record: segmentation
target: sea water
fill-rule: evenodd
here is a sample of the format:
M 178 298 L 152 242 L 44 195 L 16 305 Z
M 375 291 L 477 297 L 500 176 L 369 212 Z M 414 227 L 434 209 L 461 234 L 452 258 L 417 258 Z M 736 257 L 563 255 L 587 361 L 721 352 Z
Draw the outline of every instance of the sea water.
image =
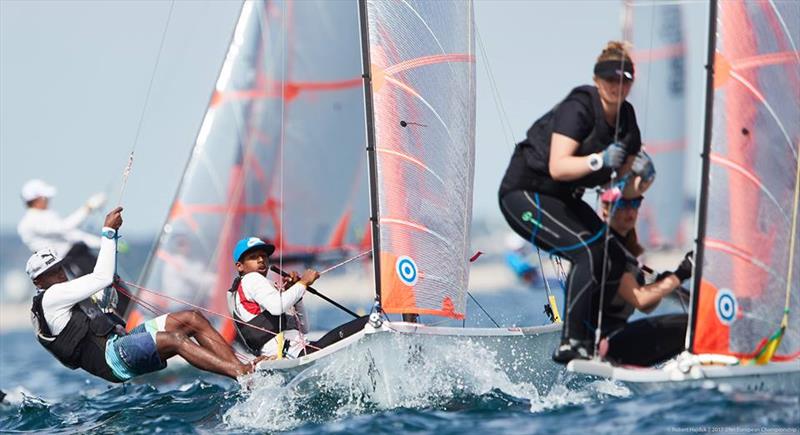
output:
M 795 433 L 800 431 L 800 400 L 796 395 L 742 392 L 699 388 L 634 394 L 622 385 L 558 371 L 549 386 L 509 378 L 494 355 L 477 344 L 443 345 L 435 353 L 415 354 L 407 338 L 394 337 L 401 342 L 364 343 L 362 351 L 343 353 L 290 379 L 278 374 L 257 374 L 244 380 L 244 385 L 184 366 L 144 378 L 139 382 L 115 386 L 80 372 L 66 369 L 36 343 L 32 331 L 0 333 L 0 387 L 7 395 L 0 407 L 0 432 L 77 433 L 262 433 L 267 432 L 364 434 L 387 433 L 428 433 L 445 434 L 484 433 L 694 433 L 701 432 L 740 433 Z M 502 298 L 483 296 L 481 301 L 488 310 L 498 310 Z

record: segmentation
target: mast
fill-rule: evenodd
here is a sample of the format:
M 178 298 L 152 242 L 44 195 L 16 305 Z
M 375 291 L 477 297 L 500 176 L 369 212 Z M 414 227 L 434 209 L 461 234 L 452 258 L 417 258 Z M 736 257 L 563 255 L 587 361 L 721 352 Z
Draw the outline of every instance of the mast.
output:
M 375 293 L 376 303 L 380 308 L 381 296 L 380 242 L 379 221 L 379 201 L 377 181 L 377 158 L 375 150 L 375 131 L 373 111 L 374 110 L 372 90 L 372 84 L 368 19 L 367 0 L 359 0 L 359 13 L 361 36 L 365 109 L 368 159 L 369 175 L 370 207 L 371 214 L 370 218 L 372 238 L 372 249 L 373 269 L 375 277 Z
M 694 311 L 697 306 L 702 278 L 704 251 L 704 244 L 706 229 L 710 167 L 710 153 L 712 136 L 713 120 L 714 88 L 714 64 L 716 49 L 717 12 L 717 0 L 710 0 L 708 35 L 708 47 L 706 69 L 705 120 L 704 124 L 701 179 L 697 211 L 697 234 L 694 260 L 692 295 L 689 312 L 690 313 L 689 328 L 687 328 L 686 347 L 690 352 L 693 348 L 694 334 L 697 318 Z

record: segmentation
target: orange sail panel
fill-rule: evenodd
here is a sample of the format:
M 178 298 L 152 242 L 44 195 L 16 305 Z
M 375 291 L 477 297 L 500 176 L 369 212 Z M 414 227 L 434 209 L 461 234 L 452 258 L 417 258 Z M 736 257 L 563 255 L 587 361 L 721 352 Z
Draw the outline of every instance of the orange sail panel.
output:
M 474 164 L 475 88 L 473 17 L 471 2 L 458 0 L 392 2 L 379 0 L 369 0 L 367 4 L 375 130 L 380 241 L 381 293 L 382 308 L 388 313 L 410 313 L 429 314 L 460 319 L 465 316 Z
M 725 0 L 718 3 L 719 24 L 714 70 L 714 100 L 706 231 L 704 242 L 703 283 L 699 290 L 692 352 L 697 353 L 719 353 L 749 358 L 779 328 L 783 316 L 787 285 L 790 289 L 789 326 L 777 351 L 775 359 L 797 354 L 800 349 L 800 296 L 800 280 L 789 275 L 790 243 L 792 236 L 792 212 L 800 139 L 800 55 L 797 45 L 800 32 L 800 8 L 795 2 L 747 2 L 739 0 Z M 800 266 L 799 244 L 794 244 L 793 267 L 796 271 Z

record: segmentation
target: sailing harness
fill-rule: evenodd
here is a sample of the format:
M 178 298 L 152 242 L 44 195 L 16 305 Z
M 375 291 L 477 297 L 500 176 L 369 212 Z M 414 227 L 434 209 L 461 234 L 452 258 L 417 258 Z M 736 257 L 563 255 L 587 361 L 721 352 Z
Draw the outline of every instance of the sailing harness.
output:
M 119 383 L 123 381 L 115 376 L 105 360 L 105 350 L 108 336 L 116 331 L 123 332 L 125 324 L 118 317 L 107 314 L 101 311 L 100 307 L 89 299 L 84 300 L 72 306 L 70 319 L 64 329 L 58 335 L 53 335 L 46 321 L 42 305 L 43 298 L 47 290 L 38 292 L 32 299 L 31 317 L 39 343 L 52 354 L 64 365 L 73 370 L 80 368 L 94 375 L 102 378 L 110 382 Z
M 281 333 L 281 327 L 287 324 L 287 314 L 274 315 L 262 309 L 258 303 L 247 298 L 244 293 L 240 277 L 236 277 L 227 291 L 227 298 L 229 309 L 235 322 L 234 323 L 237 332 L 242 341 L 251 353 L 258 355 L 265 344 Z M 245 321 L 239 316 L 237 308 L 239 305 L 249 313 L 255 315 L 251 320 Z M 285 355 L 288 345 L 287 340 L 277 354 Z M 248 325 L 249 327 L 243 328 L 239 325 Z

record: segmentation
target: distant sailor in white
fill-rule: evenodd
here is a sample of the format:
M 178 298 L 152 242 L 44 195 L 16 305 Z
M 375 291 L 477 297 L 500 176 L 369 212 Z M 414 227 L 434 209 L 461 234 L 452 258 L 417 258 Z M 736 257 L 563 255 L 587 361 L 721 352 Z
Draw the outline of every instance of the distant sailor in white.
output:
M 26 271 L 38 290 L 32 301 L 32 321 L 39 342 L 64 365 L 72 369 L 80 368 L 110 382 L 124 382 L 136 376 L 166 368 L 168 359 L 178 355 L 197 368 L 233 378 L 252 372 L 254 365 L 241 363 L 229 345 L 200 312 L 189 310 L 166 314 L 140 324 L 127 334 L 120 318 L 102 312 L 90 297 L 111 285 L 114 279 L 114 268 L 116 253 L 114 239 L 122 223 L 121 206 L 106 215 L 98 259 L 92 273 L 72 280 L 67 279 L 58 252 L 48 247 L 34 253 L 27 262 Z
M 105 202 L 106 198 L 103 193 L 96 193 L 89 198 L 86 203 L 65 218 L 61 218 L 57 212 L 48 208 L 50 200 L 56 193 L 56 189 L 42 180 L 32 179 L 25 183 L 21 191 L 21 196 L 27 208 L 26 212 L 17 227 L 18 233 L 22 240 L 33 253 L 45 248 L 52 248 L 63 260 L 63 264 L 74 278 L 91 272 L 97 259 L 90 249 L 97 250 L 100 246 L 100 237 L 78 229 L 92 212 L 100 208 Z

